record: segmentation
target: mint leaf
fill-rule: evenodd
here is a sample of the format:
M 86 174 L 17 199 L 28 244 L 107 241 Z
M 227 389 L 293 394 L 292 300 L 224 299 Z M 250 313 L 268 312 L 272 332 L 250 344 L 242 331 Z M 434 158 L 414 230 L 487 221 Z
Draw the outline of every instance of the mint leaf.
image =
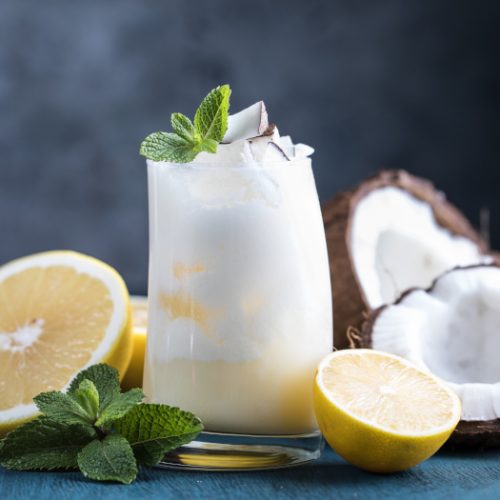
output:
M 101 481 L 105 480 L 116 481 L 126 484 L 130 484 L 136 477 L 138 471 L 136 461 L 131 446 L 125 438 L 116 434 L 106 436 L 102 441 L 95 440 L 85 446 L 78 455 L 78 466 L 84 475 L 92 479 Z
M 70 425 L 55 421 L 42 415 L 36 419 L 21 426 L 8 434 L 2 441 L 0 449 L 0 463 L 8 469 L 21 470 L 33 470 L 72 469 L 77 468 L 77 456 L 81 449 L 95 438 L 96 434 L 91 428 L 78 425 Z
M 199 145 L 199 151 L 205 151 L 211 153 L 215 153 L 217 152 L 218 142 L 212 139 L 206 138 Z
M 174 407 L 158 404 L 143 404 L 136 406 L 123 417 L 115 422 L 114 429 L 129 441 L 139 464 L 154 465 L 159 462 L 165 453 L 193 440 L 203 429 L 201 421 L 193 414 Z
M 97 389 L 95 385 L 92 381 L 88 379 L 84 379 L 79 385 L 77 390 L 75 392 L 75 398 L 78 403 L 86 412 L 90 417 L 93 423 L 97 417 L 98 412 L 99 408 L 99 394 Z
M 191 121 L 188 117 L 180 113 L 172 113 L 171 118 L 171 122 L 172 128 L 176 134 L 190 143 L 195 144 L 199 142 L 199 138 L 196 133 L 195 127 Z
M 174 133 L 160 132 L 156 132 L 151 134 L 141 143 L 140 154 L 154 161 L 168 161 L 176 163 L 189 163 L 196 157 L 195 144 Z
M 94 417 L 85 411 L 80 404 L 68 395 L 58 391 L 42 392 L 33 398 L 33 400 L 40 411 L 48 417 L 59 422 L 67 424 L 78 424 L 91 427 L 93 422 Z
M 72 382 L 67 393 L 52 391 L 39 394 L 33 399 L 44 415 L 17 428 L 0 441 L 0 464 L 8 468 L 18 470 L 80 469 L 85 476 L 97 480 L 113 480 L 128 484 L 137 477 L 137 461 L 149 465 L 156 464 L 169 451 L 194 439 L 203 428 L 201 421 L 193 414 L 176 408 L 157 404 L 140 404 L 144 396 L 142 390 L 137 388 L 121 394 L 117 370 L 105 364 L 90 366 L 78 374 Z
M 186 116 L 180 113 L 172 113 L 171 118 L 172 132 L 155 132 L 145 138 L 140 147 L 140 154 L 154 161 L 168 161 L 176 163 L 189 163 L 202 151 L 215 153 L 227 130 L 229 103 L 231 92 L 229 85 L 223 85 L 214 89 L 204 98 L 195 114 L 194 123 Z
M 227 122 L 229 106 L 229 101 L 231 92 L 230 86 L 226 84 L 215 88 L 205 97 L 196 112 L 194 122 L 196 130 L 200 135 L 202 140 L 210 139 L 220 144 L 227 130 Z
M 105 364 L 96 364 L 82 371 L 73 379 L 67 393 L 75 399 L 77 398 L 76 393 L 81 383 L 85 378 L 93 382 L 99 394 L 99 406 L 103 408 L 120 392 L 119 372 L 114 368 Z
M 95 423 L 96 426 L 101 427 L 105 427 L 114 421 L 124 416 L 128 411 L 141 402 L 144 397 L 144 394 L 142 390 L 138 388 L 134 388 L 124 393 L 118 394 L 114 398 L 102 411 L 98 419 Z

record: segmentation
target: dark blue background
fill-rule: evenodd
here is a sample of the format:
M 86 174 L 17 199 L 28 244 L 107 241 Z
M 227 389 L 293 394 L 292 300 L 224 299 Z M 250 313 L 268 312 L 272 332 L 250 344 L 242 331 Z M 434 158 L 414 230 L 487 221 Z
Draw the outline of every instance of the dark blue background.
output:
M 500 109 L 500 1 L 342 1 L 130 0 L 87 0 L 73 3 L 66 0 L 1 0 L 0 13 L 0 263 L 31 252 L 57 248 L 70 248 L 89 253 L 110 262 L 124 275 L 132 292 L 145 292 L 147 268 L 147 204 L 145 164 L 137 152 L 140 141 L 150 131 L 166 128 L 172 110 L 191 114 L 205 93 L 219 82 L 232 84 L 234 111 L 263 97 L 279 130 L 316 147 L 314 165 L 319 193 L 323 201 L 383 166 L 400 167 L 430 178 L 477 223 L 480 207 L 491 209 L 493 243 L 500 247 L 500 142 L 498 137 Z

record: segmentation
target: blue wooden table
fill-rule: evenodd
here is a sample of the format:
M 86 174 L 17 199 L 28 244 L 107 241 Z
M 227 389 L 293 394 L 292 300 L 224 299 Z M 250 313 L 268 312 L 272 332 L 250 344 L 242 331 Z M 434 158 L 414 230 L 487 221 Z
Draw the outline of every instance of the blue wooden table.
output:
M 346 498 L 399 498 L 410 499 L 415 498 L 500 499 L 500 449 L 481 452 L 457 452 L 443 451 L 424 463 L 406 472 L 385 476 L 366 473 L 350 466 L 328 448 L 322 458 L 312 464 L 292 469 L 276 471 L 237 473 L 214 473 L 171 471 L 148 468 L 142 469 L 136 482 L 129 486 L 106 483 L 95 483 L 74 472 L 17 472 L 0 469 L 0 500 L 50 499 L 55 500 L 63 499 L 80 500 L 96 499 L 161 498 L 223 498 L 233 499 L 246 498 L 262 499 L 299 498 L 303 499 Z

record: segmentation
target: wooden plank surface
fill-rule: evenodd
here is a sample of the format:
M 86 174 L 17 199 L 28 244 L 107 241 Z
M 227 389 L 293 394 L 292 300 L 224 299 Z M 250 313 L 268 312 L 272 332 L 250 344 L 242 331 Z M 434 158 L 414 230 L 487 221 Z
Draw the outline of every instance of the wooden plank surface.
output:
M 91 482 L 78 473 L 70 472 L 14 472 L 0 468 L 0 500 L 48 499 L 55 500 L 64 499 L 81 500 L 95 499 L 162 498 L 226 498 L 230 499 L 249 498 L 260 500 L 267 498 L 279 499 L 284 498 L 318 499 L 323 498 L 358 498 L 362 499 L 389 498 L 415 498 L 500 499 L 500 449 L 481 452 L 456 452 L 444 451 L 422 464 L 407 472 L 385 476 L 376 475 L 363 472 L 349 465 L 327 448 L 322 458 L 313 464 L 292 469 L 277 471 L 238 473 L 213 473 L 170 471 L 143 467 L 137 481 L 129 486 Z

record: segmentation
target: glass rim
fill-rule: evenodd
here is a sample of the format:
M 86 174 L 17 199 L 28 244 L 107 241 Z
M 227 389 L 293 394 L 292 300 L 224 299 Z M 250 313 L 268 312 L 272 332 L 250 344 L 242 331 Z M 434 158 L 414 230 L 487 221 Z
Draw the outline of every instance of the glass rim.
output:
M 233 170 L 264 170 L 276 168 L 288 168 L 293 167 L 297 168 L 301 166 L 312 166 L 312 161 L 310 157 L 301 157 L 285 161 L 269 161 L 257 162 L 250 164 L 242 162 L 224 161 L 206 161 L 200 162 L 178 163 L 163 161 L 157 161 L 146 159 L 147 167 L 153 169 L 158 169 L 187 170 L 185 169 L 194 170 L 216 169 Z

